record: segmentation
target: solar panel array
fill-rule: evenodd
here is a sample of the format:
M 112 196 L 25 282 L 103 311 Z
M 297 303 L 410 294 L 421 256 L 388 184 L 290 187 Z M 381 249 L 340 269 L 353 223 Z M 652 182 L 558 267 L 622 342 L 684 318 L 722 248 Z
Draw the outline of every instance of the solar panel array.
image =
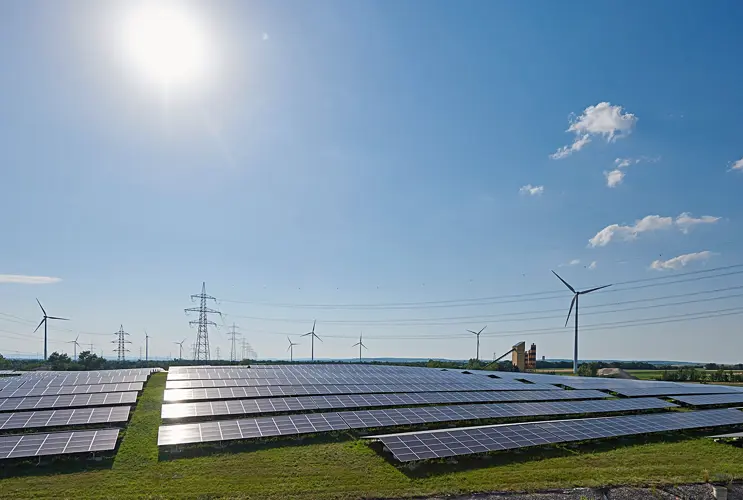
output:
M 115 448 L 120 429 L 101 429 L 103 430 L 79 431 L 50 433 L 22 434 L 0 436 L 0 459 L 23 458 L 50 455 L 60 455 L 111 450 Z
M 41 387 L 36 386 L 30 388 L 22 387 L 15 389 L 0 390 L 0 399 L 19 397 L 73 394 L 107 393 L 116 392 L 141 391 L 143 388 L 143 382 L 134 382 L 130 383 L 106 384 Z
M 103 393 L 49 396 L 40 396 L 20 398 L 12 398 L 0 400 L 0 412 L 23 410 L 41 409 L 64 408 L 126 404 L 131 404 L 136 402 L 137 396 L 137 392 L 122 392 L 118 393 Z
M 724 393 L 743 394 L 739 388 L 727 386 L 713 385 L 683 385 L 679 384 L 672 387 L 660 387 L 640 388 L 642 387 L 631 388 L 613 389 L 613 391 L 620 395 L 629 397 L 644 396 L 660 396 L 671 395 L 694 394 L 719 394 Z
M 693 406 L 728 405 L 735 404 L 743 404 L 743 392 L 738 393 L 716 394 L 690 395 L 684 396 L 671 396 L 671 399 Z
M 341 408 L 353 408 L 453 403 L 571 400 L 608 398 L 608 393 L 590 391 L 514 391 L 492 392 L 441 392 L 419 393 L 377 394 L 359 394 L 332 396 L 316 396 L 252 399 L 230 400 L 164 404 L 162 408 L 162 419 L 189 418 L 222 415 L 240 415 L 305 411 Z
M 161 426 L 157 445 L 177 445 L 197 442 L 224 441 L 232 439 L 247 439 L 341 430 L 409 425 L 427 423 L 569 414 L 603 413 L 670 408 L 676 405 L 655 398 L 639 399 L 629 400 L 574 401 L 542 403 L 518 403 L 482 404 L 409 408 L 291 415 L 173 425 Z M 307 422 L 321 422 L 325 427 L 312 426 Z M 227 433 L 223 432 L 225 428 L 232 430 Z
M 47 427 L 59 427 L 108 423 L 119 423 L 128 421 L 130 410 L 130 406 L 117 406 L 115 407 L 104 407 L 52 410 L 10 413 L 0 413 L 0 430 L 21 429 L 29 429 Z
M 405 462 L 425 459 L 447 457 L 543 445 L 679 430 L 726 426 L 743 424 L 743 412 L 729 409 L 694 412 L 623 416 L 490 426 L 378 436 L 371 437 L 382 442 L 398 461 Z

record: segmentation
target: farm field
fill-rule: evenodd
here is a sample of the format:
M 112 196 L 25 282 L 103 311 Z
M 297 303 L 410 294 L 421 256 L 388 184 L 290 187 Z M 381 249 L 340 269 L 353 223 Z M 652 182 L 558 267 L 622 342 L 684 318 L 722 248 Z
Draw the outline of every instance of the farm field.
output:
M 578 454 L 568 446 L 533 452 L 512 453 L 412 469 L 396 466 L 361 441 L 341 436 L 299 440 L 288 446 L 256 445 L 253 450 L 236 453 L 230 451 L 192 458 L 158 459 L 157 436 L 166 373 L 152 375 L 139 401 L 115 458 L 103 468 L 72 471 L 26 468 L 26 475 L 0 480 L 0 498 L 339 498 L 400 497 L 485 491 L 534 490 L 583 486 L 675 484 L 703 481 L 707 478 L 724 477 L 743 478 L 743 449 L 699 438 L 662 441 L 657 438 L 640 444 L 617 442 L 585 445 Z

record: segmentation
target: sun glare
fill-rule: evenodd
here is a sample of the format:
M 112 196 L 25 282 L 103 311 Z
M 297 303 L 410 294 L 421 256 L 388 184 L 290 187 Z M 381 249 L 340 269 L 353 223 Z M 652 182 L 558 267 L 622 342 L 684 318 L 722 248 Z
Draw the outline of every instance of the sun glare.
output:
M 169 91 L 198 84 L 207 76 L 209 53 L 205 28 L 194 13 L 189 11 L 183 4 L 164 1 L 150 1 L 138 5 L 124 18 L 122 34 L 123 49 L 127 60 L 133 70 L 150 83 L 164 90 Z

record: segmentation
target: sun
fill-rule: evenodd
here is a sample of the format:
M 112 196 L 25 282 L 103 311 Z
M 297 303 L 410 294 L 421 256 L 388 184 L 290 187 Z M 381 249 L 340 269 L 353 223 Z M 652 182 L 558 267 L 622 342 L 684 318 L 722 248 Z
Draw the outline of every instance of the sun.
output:
M 206 29 L 194 12 L 188 10 L 184 4 L 171 1 L 151 0 L 136 5 L 124 16 L 121 33 L 121 39 L 125 59 L 131 69 L 147 82 L 163 90 L 170 91 L 199 84 L 208 76 L 209 47 Z

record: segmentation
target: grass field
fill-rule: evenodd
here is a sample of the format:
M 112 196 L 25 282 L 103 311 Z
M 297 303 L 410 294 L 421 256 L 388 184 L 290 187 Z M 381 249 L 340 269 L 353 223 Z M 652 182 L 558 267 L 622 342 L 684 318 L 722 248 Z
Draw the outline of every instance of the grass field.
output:
M 501 490 L 533 490 L 579 486 L 673 484 L 703 481 L 707 475 L 713 479 L 724 474 L 743 479 L 743 449 L 702 439 L 691 439 L 630 445 L 615 443 L 585 445 L 579 450 L 564 448 L 539 452 L 503 454 L 456 464 L 440 464 L 424 469 L 409 471 L 397 468 L 361 441 L 337 437 L 330 441 L 279 447 L 263 447 L 251 452 L 214 454 L 200 457 L 159 460 L 156 442 L 166 374 L 153 374 L 141 396 L 113 463 L 104 469 L 64 473 L 47 468 L 27 470 L 27 475 L 0 480 L 0 498 L 202 498 L 305 498 L 375 498 Z

